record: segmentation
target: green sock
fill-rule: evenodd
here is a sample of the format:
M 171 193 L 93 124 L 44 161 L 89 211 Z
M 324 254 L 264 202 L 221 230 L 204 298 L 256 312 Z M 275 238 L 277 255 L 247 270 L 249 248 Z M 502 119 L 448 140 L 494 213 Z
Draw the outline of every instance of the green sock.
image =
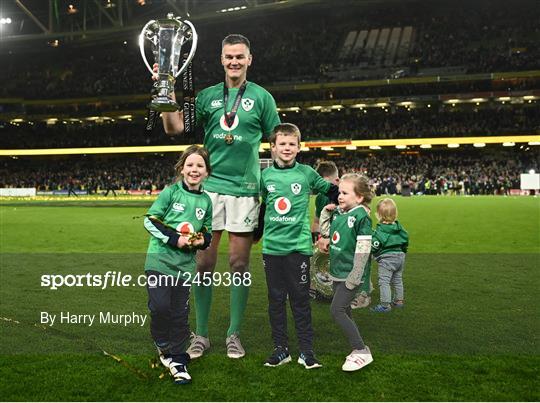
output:
M 234 332 L 235 333 L 239 334 L 242 321 L 243 321 L 244 314 L 247 303 L 249 290 L 249 286 L 239 285 L 241 286 L 230 286 L 230 326 L 227 332 L 227 337 L 231 336 Z
M 201 336 L 208 337 L 208 324 L 211 305 L 212 299 L 212 286 L 205 286 L 193 284 L 193 289 L 195 306 L 196 318 L 196 334 Z

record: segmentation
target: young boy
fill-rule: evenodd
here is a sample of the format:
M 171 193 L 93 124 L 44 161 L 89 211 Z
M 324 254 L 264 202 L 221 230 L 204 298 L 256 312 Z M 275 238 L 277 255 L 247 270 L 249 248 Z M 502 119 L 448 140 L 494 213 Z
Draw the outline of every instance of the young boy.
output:
M 339 172 L 337 167 L 335 163 L 331 161 L 320 161 L 316 168 L 317 173 L 325 180 L 337 186 L 339 185 Z M 312 226 L 312 240 L 314 244 L 318 241 L 318 237 L 320 233 L 319 222 L 321 212 L 330 202 L 328 198 L 325 194 L 320 193 L 316 196 L 315 203 L 315 217 Z
M 328 254 L 321 252 L 316 246 L 311 261 L 311 277 L 310 294 L 311 298 L 323 301 L 330 301 L 333 295 L 332 282 L 329 277 L 329 261 Z M 320 234 L 319 221 L 321 212 L 330 202 L 326 194 L 320 193 L 316 195 L 315 204 L 315 216 L 311 227 L 312 241 L 314 245 L 317 242 Z M 330 161 L 320 161 L 316 168 L 317 173 L 325 180 L 337 186 L 339 183 L 339 172 L 335 163 Z
M 309 369 L 322 367 L 313 352 L 313 334 L 309 293 L 310 281 L 310 257 L 312 253 L 312 246 L 309 221 L 309 200 L 311 192 L 327 194 L 333 202 L 337 202 L 338 187 L 326 181 L 309 166 L 297 163 L 295 159 L 300 149 L 300 131 L 295 125 L 288 123 L 277 125 L 269 139 L 275 164 L 262 172 L 261 179 L 262 200 L 261 213 L 264 217 L 263 263 L 265 268 L 269 302 L 269 316 L 275 350 L 263 365 L 273 367 L 292 361 L 288 348 L 286 302 L 289 298 L 299 342 L 300 352 L 298 363 Z
M 378 202 L 376 215 L 379 222 L 373 234 L 372 243 L 372 252 L 375 259 L 378 263 L 378 279 L 380 290 L 380 304 L 372 308 L 371 311 L 380 313 L 384 312 L 388 312 L 392 309 L 392 305 L 397 308 L 401 308 L 405 305 L 403 300 L 404 296 L 402 275 L 405 265 L 405 255 L 407 251 L 409 242 L 409 237 L 407 232 L 400 224 L 397 220 L 397 207 L 394 201 L 388 197 Z M 394 288 L 395 292 L 393 302 L 391 296 L 391 284 Z

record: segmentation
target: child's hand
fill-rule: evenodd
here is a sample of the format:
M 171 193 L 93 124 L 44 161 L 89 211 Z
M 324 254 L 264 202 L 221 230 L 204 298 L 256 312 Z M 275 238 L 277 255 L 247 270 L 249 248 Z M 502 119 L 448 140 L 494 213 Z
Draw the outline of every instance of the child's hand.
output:
M 180 235 L 177 242 L 177 247 L 181 249 L 186 247 L 190 245 L 189 242 L 189 238 L 183 235 Z
M 189 241 L 189 245 L 192 247 L 198 247 L 203 245 L 204 243 L 204 238 L 202 233 L 200 232 L 196 233 L 194 233 L 190 234 Z
M 331 211 L 335 210 L 337 206 L 335 204 L 331 203 L 325 206 L 325 208 L 326 210 Z
M 318 247 L 321 252 L 328 253 L 329 248 L 329 244 L 330 240 L 328 238 L 324 238 L 320 237 L 317 243 L 318 245 Z

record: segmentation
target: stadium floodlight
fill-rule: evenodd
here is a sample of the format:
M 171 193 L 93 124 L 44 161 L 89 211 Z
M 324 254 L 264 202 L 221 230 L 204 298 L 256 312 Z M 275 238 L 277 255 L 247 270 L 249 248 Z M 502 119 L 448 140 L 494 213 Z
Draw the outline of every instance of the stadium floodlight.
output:
M 485 102 L 488 100 L 485 98 L 473 98 L 472 97 L 471 102 L 476 103 Z
M 3 25 L 7 24 L 11 24 L 12 22 L 11 18 L 9 17 L 5 18 L 4 17 L 0 18 L 0 24 Z
M 511 97 L 507 96 L 504 96 L 496 98 L 500 101 L 510 101 L 511 99 Z
M 346 150 L 350 150 L 353 151 L 357 150 L 357 146 L 353 145 L 348 145 L 344 148 L 346 148 Z
M 376 103 L 376 106 L 379 107 L 383 108 L 388 106 L 388 103 L 384 102 L 379 102 L 381 103 Z
M 395 148 L 398 149 L 405 149 L 408 147 L 405 145 L 396 145 Z
M 486 146 L 486 144 L 484 143 L 473 143 L 473 146 L 477 148 L 481 148 Z
M 460 144 L 458 143 L 450 143 L 446 146 L 449 148 L 459 148 L 460 146 Z
M 502 145 L 505 147 L 511 147 L 515 146 L 515 143 L 513 142 L 504 142 Z
M 444 103 L 451 104 L 455 104 L 460 102 L 460 100 L 458 99 L 451 99 L 444 101 Z
M 310 149 L 310 147 L 304 146 L 299 149 L 302 151 L 309 151 Z
M 424 149 L 428 149 L 432 148 L 431 144 L 422 144 L 421 143 L 420 148 Z
M 333 147 L 325 146 L 320 148 L 322 149 L 320 150 L 325 151 L 333 151 L 334 149 Z
M 535 174 L 535 170 L 533 169 L 531 169 L 527 172 L 530 172 L 528 173 L 532 175 Z
M 540 145 L 540 142 L 532 141 L 534 142 L 528 142 L 528 145 L 537 145 L 535 146 Z
M 381 150 L 381 147 L 379 146 L 369 146 L 369 149 L 374 150 Z
M 537 98 L 536 96 L 532 95 L 527 95 L 522 97 L 524 98 L 522 99 L 527 100 L 533 100 Z

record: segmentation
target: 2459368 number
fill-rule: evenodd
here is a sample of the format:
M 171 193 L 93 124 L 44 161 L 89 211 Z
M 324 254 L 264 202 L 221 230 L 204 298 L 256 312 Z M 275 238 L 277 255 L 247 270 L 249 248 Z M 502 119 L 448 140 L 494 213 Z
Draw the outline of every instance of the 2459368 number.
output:
M 202 273 L 197 272 L 195 275 L 187 274 L 187 283 L 188 283 L 200 286 L 223 286 L 227 287 L 231 286 L 251 286 L 252 282 L 250 272 L 239 273 L 239 272 L 232 273 L 228 272 L 220 273 L 222 272 Z

